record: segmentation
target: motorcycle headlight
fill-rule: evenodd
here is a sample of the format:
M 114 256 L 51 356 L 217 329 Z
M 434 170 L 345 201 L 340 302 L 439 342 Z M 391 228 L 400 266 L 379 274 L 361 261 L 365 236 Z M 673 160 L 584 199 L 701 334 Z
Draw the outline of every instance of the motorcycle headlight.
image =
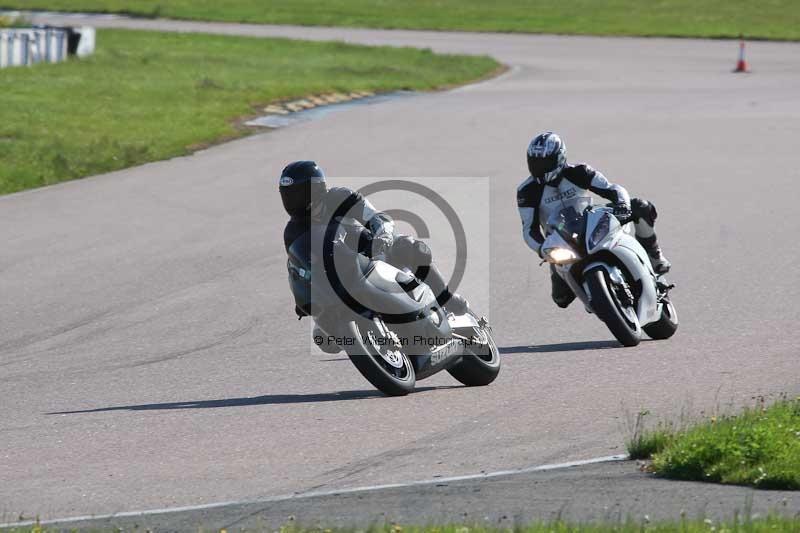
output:
M 590 248 L 594 248 L 608 235 L 610 226 L 610 215 L 607 213 L 602 216 L 602 217 L 596 226 L 591 235 L 589 241 Z
M 568 249 L 564 248 L 549 248 L 551 249 L 545 250 L 545 254 L 549 262 L 560 264 L 564 264 L 577 261 L 578 257 L 574 252 Z

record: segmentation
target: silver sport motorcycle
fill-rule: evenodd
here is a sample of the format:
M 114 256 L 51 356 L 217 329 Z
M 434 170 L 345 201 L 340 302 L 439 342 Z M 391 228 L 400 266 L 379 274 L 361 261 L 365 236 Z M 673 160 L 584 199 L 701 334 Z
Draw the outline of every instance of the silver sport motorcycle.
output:
M 583 196 L 563 201 L 562 209 L 552 214 L 545 225 L 546 237 L 541 249 L 544 261 L 553 265 L 555 270 L 583 303 L 587 311 L 596 315 L 603 321 L 617 340 L 626 347 L 639 345 L 643 332 L 653 339 L 667 339 L 677 331 L 678 321 L 676 309 L 669 296 L 669 291 L 675 286 L 668 283 L 665 277 L 654 272 L 647 253 L 635 238 L 632 220 L 619 220 L 609 207 L 593 205 L 592 198 Z
M 289 280 L 299 316 L 313 316 L 321 335 L 315 341 L 322 350 L 334 353 L 341 349 L 345 351 L 353 364 L 372 385 L 387 395 L 400 397 L 414 391 L 416 382 L 445 370 L 465 386 L 484 386 L 494 381 L 500 370 L 499 352 L 486 319 L 470 312 L 460 315 L 449 314 L 438 302 L 430 287 L 408 269 L 401 270 L 384 261 L 367 257 L 352 250 L 342 241 L 335 241 L 330 253 L 324 252 L 325 259 L 312 259 L 312 242 L 329 241 L 328 237 L 312 238 L 311 233 L 326 232 L 326 228 L 315 227 L 290 245 L 288 262 Z M 336 280 L 331 279 L 331 272 L 336 272 Z M 341 262 L 333 260 L 337 255 Z

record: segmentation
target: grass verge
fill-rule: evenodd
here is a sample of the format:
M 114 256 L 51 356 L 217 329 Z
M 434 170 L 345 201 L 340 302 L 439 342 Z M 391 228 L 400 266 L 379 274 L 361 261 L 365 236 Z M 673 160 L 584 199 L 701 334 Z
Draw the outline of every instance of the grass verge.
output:
M 656 2 L 636 0 L 563 0 L 559 2 L 544 0 L 438 0 L 434 2 L 427 0 L 326 0 L 205 0 L 95 0 L 0 0 L 0 5 L 9 8 L 122 13 L 142 16 L 237 22 L 393 28 L 613 35 L 708 37 L 737 37 L 800 40 L 800 3 L 795 0 L 763 0 L 759 2 L 748 0 L 663 0 Z
M 707 533 L 711 532 L 728 533 L 796 533 L 800 527 L 800 518 L 786 518 L 771 516 L 766 518 L 752 519 L 737 519 L 726 522 L 714 522 L 710 520 L 685 520 L 669 522 L 637 522 L 631 521 L 615 524 L 581 524 L 559 521 L 517 525 L 513 529 L 514 533 L 676 533 Z M 366 529 L 326 528 L 321 527 L 310 529 L 295 527 L 283 527 L 278 530 L 265 528 L 247 531 L 278 531 L 282 533 L 354 533 L 358 532 L 377 533 L 509 533 L 512 529 L 495 527 L 454 525 L 415 527 L 392 525 L 379 526 L 373 525 Z M 68 530 L 44 525 L 0 530 L 9 533 L 45 533 Z M 96 529 L 96 531 L 119 531 L 116 529 Z
M 237 118 L 254 115 L 258 106 L 269 102 L 331 92 L 368 91 L 380 92 L 400 89 L 425 90 L 456 85 L 486 76 L 500 66 L 489 57 L 438 55 L 426 50 L 225 36 L 110 30 L 98 32 L 98 51 L 90 58 L 57 64 L 41 64 L 28 68 L 18 67 L 0 70 L 0 195 L 189 153 L 193 148 L 247 134 Z
M 651 430 L 643 430 L 638 418 L 633 438 L 628 442 L 628 451 L 632 458 L 652 458 L 651 471 L 669 478 L 746 485 L 768 489 L 800 490 L 800 399 L 780 401 L 768 407 L 761 402 L 737 415 L 710 417 L 690 427 L 679 429 L 672 425 L 662 424 Z
M 30 23 L 23 17 L 0 15 L 0 29 L 8 28 L 25 27 L 29 27 Z

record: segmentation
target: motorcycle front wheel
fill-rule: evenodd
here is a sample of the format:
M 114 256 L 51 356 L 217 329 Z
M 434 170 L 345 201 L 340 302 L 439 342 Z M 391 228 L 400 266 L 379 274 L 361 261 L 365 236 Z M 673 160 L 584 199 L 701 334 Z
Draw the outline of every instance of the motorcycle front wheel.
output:
M 595 314 L 603 321 L 614 336 L 622 344 L 629 347 L 638 345 L 641 339 L 642 331 L 632 304 L 627 306 L 620 301 L 612 287 L 612 283 L 606 270 L 599 267 L 590 270 L 584 274 L 584 279 L 587 284 L 591 306 Z
M 484 386 L 493 382 L 499 374 L 500 368 L 499 352 L 495 342 L 488 328 L 481 328 L 481 335 L 485 337 L 486 342 L 468 346 L 461 362 L 448 370 L 451 376 L 466 386 Z
M 673 304 L 668 299 L 664 299 L 662 309 L 662 314 L 658 321 L 647 325 L 643 327 L 644 332 L 654 340 L 661 340 L 669 338 L 675 333 L 678 327 L 678 319 L 676 310 Z
M 344 347 L 351 361 L 358 370 L 372 385 L 385 394 L 391 396 L 405 396 L 414 390 L 416 379 L 414 368 L 401 346 L 394 345 L 383 335 L 379 317 L 372 320 L 364 319 L 350 322 L 348 329 L 353 341 L 352 345 Z

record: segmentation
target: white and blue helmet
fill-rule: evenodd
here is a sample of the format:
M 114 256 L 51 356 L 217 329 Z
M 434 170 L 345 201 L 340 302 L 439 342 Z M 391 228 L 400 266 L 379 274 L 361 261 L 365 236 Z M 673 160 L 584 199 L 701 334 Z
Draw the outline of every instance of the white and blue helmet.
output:
M 532 177 L 544 183 L 548 183 L 556 179 L 566 165 L 566 146 L 559 136 L 551 131 L 547 131 L 534 137 L 528 146 L 527 153 L 527 162 L 530 173 Z

